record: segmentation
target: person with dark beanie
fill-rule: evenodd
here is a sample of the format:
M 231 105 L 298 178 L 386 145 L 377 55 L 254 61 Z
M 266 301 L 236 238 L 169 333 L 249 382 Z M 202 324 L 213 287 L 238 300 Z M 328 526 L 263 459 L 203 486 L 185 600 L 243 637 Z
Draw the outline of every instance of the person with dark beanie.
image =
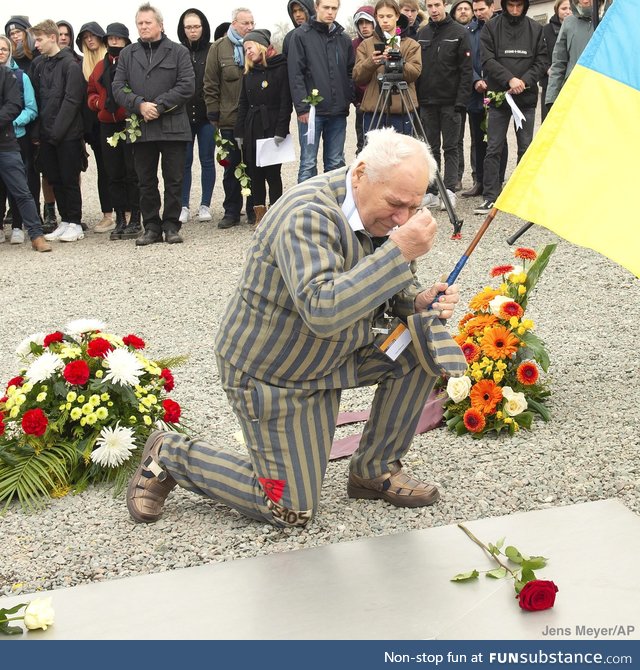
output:
M 243 156 L 251 182 L 256 226 L 260 223 L 267 210 L 266 183 L 269 188 L 269 204 L 272 205 L 282 194 L 281 164 L 258 167 L 256 163 L 256 139 L 274 138 L 275 144 L 280 144 L 288 134 L 292 105 L 289 87 L 286 57 L 282 54 L 278 54 L 270 41 L 271 33 L 265 29 L 254 29 L 245 35 L 243 42 L 245 57 L 244 73 L 234 134 L 236 144 L 243 149 Z
M 98 62 L 89 78 L 87 92 L 87 107 L 97 114 L 103 162 L 108 179 L 108 186 L 116 217 L 115 227 L 110 234 L 110 240 L 135 239 L 143 232 L 140 217 L 138 180 L 135 170 L 132 145 L 124 141 L 109 140 L 117 133 L 125 131 L 127 111 L 115 102 L 112 85 L 119 57 L 123 48 L 131 44 L 128 27 L 121 23 L 112 23 L 107 26 L 103 40 L 107 48 L 107 52 L 103 60 Z M 125 212 L 132 212 L 127 223 Z

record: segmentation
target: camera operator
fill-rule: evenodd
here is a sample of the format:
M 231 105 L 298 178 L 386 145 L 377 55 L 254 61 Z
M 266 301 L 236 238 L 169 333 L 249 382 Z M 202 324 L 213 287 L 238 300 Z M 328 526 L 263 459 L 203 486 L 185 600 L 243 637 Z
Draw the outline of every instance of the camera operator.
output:
M 367 85 L 360 108 L 364 115 L 364 132 L 370 130 L 372 125 L 383 127 L 394 127 L 397 132 L 410 135 L 411 131 L 410 113 L 412 108 L 417 108 L 417 100 L 414 81 L 419 77 L 422 68 L 420 48 L 417 42 L 407 36 L 408 18 L 401 13 L 396 0 L 379 0 L 374 7 L 374 14 L 377 24 L 373 36 L 364 40 L 357 49 L 353 77 L 356 84 Z M 411 102 L 411 109 L 406 108 L 398 91 L 393 90 L 388 108 L 383 111 L 383 117 L 373 118 L 381 92 L 381 82 L 386 80 L 393 82 L 407 82 L 407 95 Z

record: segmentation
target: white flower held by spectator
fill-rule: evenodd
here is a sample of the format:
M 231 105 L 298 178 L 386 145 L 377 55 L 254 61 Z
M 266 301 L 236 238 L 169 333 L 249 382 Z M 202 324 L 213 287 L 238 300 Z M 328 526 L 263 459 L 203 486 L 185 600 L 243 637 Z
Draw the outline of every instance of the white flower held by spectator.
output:
M 450 377 L 447 383 L 446 392 L 454 403 L 459 403 L 468 397 L 472 385 L 470 377 L 464 375 L 460 377 Z
M 32 630 L 40 629 L 45 630 L 54 623 L 55 612 L 52 606 L 52 597 L 35 599 L 27 605 L 24 615 L 24 623 L 27 629 Z
M 96 441 L 97 448 L 92 451 L 91 456 L 91 460 L 104 467 L 116 467 L 128 460 L 132 452 L 136 447 L 133 437 L 133 429 L 120 426 L 118 422 L 113 428 L 109 427 L 105 427 L 101 430 L 100 435 Z
M 502 390 L 503 397 L 505 398 L 504 409 L 505 413 L 512 417 L 520 414 L 528 408 L 528 404 L 523 392 L 514 392 L 512 388 L 506 385 Z
M 139 379 L 144 370 L 144 366 L 133 353 L 123 349 L 116 349 L 107 353 L 104 359 L 106 367 L 108 371 L 104 378 L 107 381 L 111 381 L 118 384 L 135 386 L 139 383 Z

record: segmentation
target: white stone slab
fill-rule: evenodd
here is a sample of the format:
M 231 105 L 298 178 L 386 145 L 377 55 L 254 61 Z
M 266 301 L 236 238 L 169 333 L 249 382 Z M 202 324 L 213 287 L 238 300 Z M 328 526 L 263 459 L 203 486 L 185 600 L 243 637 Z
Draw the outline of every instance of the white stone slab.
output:
M 546 555 L 551 561 L 538 577 L 556 581 L 560 590 L 553 610 L 527 614 L 518 607 L 511 582 L 484 578 L 464 585 L 448 581 L 454 574 L 474 568 L 491 569 L 491 561 L 454 525 L 161 573 L 101 582 L 50 591 L 56 612 L 56 623 L 49 630 L 29 633 L 29 639 L 524 639 L 551 639 L 542 635 L 547 626 L 571 630 L 559 639 L 580 639 L 575 626 L 597 627 L 636 626 L 629 638 L 640 639 L 640 585 L 636 563 L 640 554 L 640 518 L 614 499 L 469 522 L 467 526 L 486 543 L 503 536 L 523 552 Z M 31 599 L 30 595 L 0 599 L 2 608 Z

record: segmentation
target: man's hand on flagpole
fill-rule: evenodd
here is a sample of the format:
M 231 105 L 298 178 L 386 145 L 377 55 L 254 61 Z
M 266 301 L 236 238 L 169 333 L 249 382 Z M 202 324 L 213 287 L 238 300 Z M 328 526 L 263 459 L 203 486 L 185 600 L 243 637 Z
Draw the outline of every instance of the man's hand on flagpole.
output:
M 416 296 L 414 303 L 414 308 L 416 313 L 424 311 L 428 309 L 434 309 L 438 310 L 442 319 L 449 319 L 453 314 L 456 305 L 460 299 L 458 286 L 455 284 L 448 286 L 446 282 L 437 282 L 430 288 L 423 291 Z M 443 294 L 434 302 L 439 293 Z

